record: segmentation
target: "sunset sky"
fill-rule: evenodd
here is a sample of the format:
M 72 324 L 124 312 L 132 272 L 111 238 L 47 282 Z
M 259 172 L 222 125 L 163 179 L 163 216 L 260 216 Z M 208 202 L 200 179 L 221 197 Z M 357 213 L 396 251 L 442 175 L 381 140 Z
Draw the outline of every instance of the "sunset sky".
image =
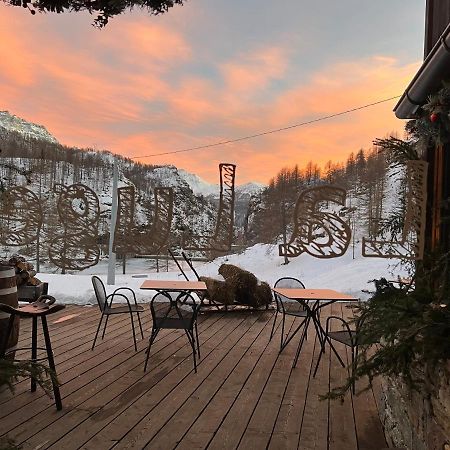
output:
M 9 7 L 0 2 L 0 108 L 30 121 L 42 124 L 63 144 L 109 150 L 130 157 L 149 155 L 200 146 L 292 125 L 401 94 L 420 65 L 423 55 L 425 0 L 282 0 L 190 0 L 162 16 L 153 17 L 140 10 L 114 18 L 104 30 L 98 30 L 91 25 L 94 17 L 84 14 L 32 14 L 21 8 Z M 218 164 L 225 161 L 237 164 L 237 184 L 254 181 L 266 183 L 282 168 L 299 164 L 302 168 L 310 159 L 322 166 L 327 160 L 344 161 L 350 152 L 370 147 L 373 139 L 394 132 L 402 133 L 404 122 L 396 119 L 392 110 L 396 100 L 318 123 L 232 144 L 188 152 L 142 158 L 142 162 L 153 164 L 173 164 L 212 182 L 218 182 Z

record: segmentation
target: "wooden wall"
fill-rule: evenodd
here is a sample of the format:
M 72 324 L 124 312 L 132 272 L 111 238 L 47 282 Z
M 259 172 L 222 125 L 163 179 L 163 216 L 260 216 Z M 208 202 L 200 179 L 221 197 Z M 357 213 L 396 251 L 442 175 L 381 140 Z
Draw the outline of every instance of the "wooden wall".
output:
M 433 47 L 450 21 L 450 0 L 427 0 L 426 5 L 425 32 L 424 58 L 426 57 Z

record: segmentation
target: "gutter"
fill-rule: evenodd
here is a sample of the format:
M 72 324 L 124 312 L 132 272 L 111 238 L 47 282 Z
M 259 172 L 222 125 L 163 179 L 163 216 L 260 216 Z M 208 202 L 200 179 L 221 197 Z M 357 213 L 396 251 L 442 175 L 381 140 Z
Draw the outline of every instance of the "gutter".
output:
M 442 87 L 442 80 L 450 78 L 450 22 L 424 61 L 422 65 L 408 86 L 400 99 L 394 108 L 395 116 L 400 119 L 410 119 L 415 118 L 420 108 L 427 100 L 428 96 Z

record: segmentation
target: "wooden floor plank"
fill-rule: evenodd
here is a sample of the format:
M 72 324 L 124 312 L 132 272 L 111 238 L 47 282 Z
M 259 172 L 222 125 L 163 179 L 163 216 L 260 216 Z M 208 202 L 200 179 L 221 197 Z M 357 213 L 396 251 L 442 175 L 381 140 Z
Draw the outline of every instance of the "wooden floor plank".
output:
M 243 449 L 251 448 L 255 449 L 264 448 L 268 445 L 275 425 L 290 376 L 293 370 L 292 365 L 303 328 L 295 335 L 295 337 L 285 349 L 277 360 L 269 377 L 268 382 L 264 390 L 252 415 L 238 448 Z M 296 318 L 294 329 L 296 329 L 301 320 Z M 289 347 L 290 351 L 287 351 Z
M 384 434 L 383 428 L 379 418 L 377 405 L 373 390 L 371 389 L 366 390 L 368 383 L 368 378 L 357 380 L 356 385 L 356 395 L 353 396 L 353 406 L 358 446 L 358 450 L 377 450 L 388 447 Z M 353 318 L 354 316 L 353 311 L 349 310 L 346 317 Z
M 256 364 L 266 351 L 269 344 L 269 338 L 272 324 L 269 320 L 265 325 L 261 332 L 253 342 L 249 343 L 242 358 L 232 372 L 223 383 L 220 389 L 214 396 L 198 417 L 192 427 L 185 434 L 176 448 L 180 450 L 188 450 L 194 448 L 205 448 L 218 430 L 223 419 L 227 414 L 243 387 L 247 382 L 253 371 Z
M 310 321 L 308 332 L 308 339 L 304 342 L 296 368 L 291 369 L 291 370 L 279 411 L 268 446 L 273 449 L 286 448 L 297 448 L 298 443 L 300 436 L 300 430 L 308 386 L 313 369 L 312 365 L 314 348 L 316 344 L 316 331 Z
M 279 333 L 269 342 L 274 311 L 209 312 L 201 315 L 199 327 L 202 355 L 197 374 L 193 373 L 191 350 L 185 335 L 173 330 L 159 336 L 153 347 L 148 371 L 144 375 L 143 366 L 151 321 L 148 307 L 144 313 L 146 340 L 138 340 L 138 353 L 134 351 L 129 318 L 118 316 L 110 320 L 104 341 L 99 341 L 94 351 L 90 350 L 99 319 L 98 309 L 70 305 L 49 323 L 63 399 L 63 411 L 57 412 L 53 402 L 40 391 L 29 393 L 29 379 L 16 383 L 17 393 L 13 396 L 6 392 L 0 393 L 0 435 L 7 434 L 25 449 L 79 449 L 136 448 L 189 450 L 196 449 L 268 448 L 273 449 L 347 449 L 372 450 L 386 446 L 380 421 L 377 415 L 376 387 L 359 397 L 348 397 L 343 404 L 318 400 L 318 395 L 326 393 L 329 387 L 344 381 L 347 374 L 327 348 L 315 379 L 311 375 L 320 349 L 312 325 L 295 370 L 291 368 L 299 336 L 279 355 Z M 31 333 L 29 320 L 22 325 L 21 344 L 29 342 Z M 322 311 L 322 323 L 333 312 L 331 307 Z M 346 314 L 337 304 L 335 311 Z M 346 348 L 339 347 L 341 354 L 346 355 Z M 57 321 L 58 317 L 68 317 L 67 321 Z
M 253 371 L 226 415 L 218 430 L 209 444 L 208 448 L 213 449 L 224 449 L 237 447 L 245 431 L 260 397 L 262 394 L 275 364 L 279 356 L 279 343 L 276 334 L 269 344 L 263 357 L 258 360 Z M 289 358 L 293 360 L 295 349 L 291 346 L 287 346 L 284 353 L 284 358 Z M 295 322 L 289 319 L 291 323 L 287 322 L 290 326 Z
M 330 408 L 329 419 L 330 423 L 329 450 L 349 450 L 353 449 L 357 450 L 357 444 L 356 431 L 353 412 L 352 393 L 348 391 L 345 395 L 343 401 L 339 400 L 334 400 L 330 401 Z M 344 384 L 349 375 L 348 369 L 342 367 L 333 352 L 330 353 L 330 389 L 340 386 Z M 344 363 L 348 366 L 351 362 L 346 346 L 333 340 L 333 344 L 340 355 Z M 340 303 L 332 304 L 332 315 L 343 317 L 342 304 Z M 341 330 L 340 323 L 331 324 L 332 329 L 337 330 Z
M 227 379 L 234 371 L 245 356 L 248 350 L 262 332 L 267 322 L 256 320 L 248 330 L 235 344 L 231 350 L 208 375 L 209 382 L 200 384 L 192 393 L 185 402 L 169 420 L 147 444 L 151 448 L 173 448 L 178 444 L 194 422 L 221 388 Z M 224 406 L 222 402 L 217 412 L 221 411 Z
M 85 371 L 91 368 L 99 365 L 107 358 L 111 357 L 119 351 L 134 350 L 134 348 L 128 327 L 123 321 L 118 318 L 110 326 L 108 338 L 97 346 L 94 351 L 91 351 L 92 340 L 91 335 L 82 329 L 81 337 L 73 340 L 80 345 L 70 344 L 55 349 L 55 362 L 59 380 L 62 384 L 61 389 L 61 394 L 63 397 L 68 395 L 64 385 L 72 379 L 79 377 L 80 367 Z M 1 410 L 0 417 L 4 417 L 13 411 L 23 407 L 45 395 L 41 389 L 32 395 L 30 395 L 29 388 L 29 380 L 25 380 L 15 386 L 15 401 Z M 101 357 L 97 356 L 101 348 Z
M 181 339 L 185 342 L 185 357 L 179 359 L 176 354 L 171 355 L 170 348 L 164 349 L 164 353 L 170 353 L 166 364 L 161 364 L 157 354 L 150 369 L 144 376 L 143 372 L 135 383 L 125 390 L 121 395 L 89 417 L 83 425 L 83 429 L 76 433 L 76 443 L 82 444 L 84 448 L 109 448 L 131 429 L 135 423 L 141 419 L 143 415 L 156 406 L 166 393 L 170 392 L 169 384 L 176 386 L 185 378 L 190 379 L 196 375 L 192 373 L 193 366 L 191 350 L 185 335 L 181 335 Z M 228 333 L 226 323 L 217 321 L 206 330 L 199 329 L 200 334 L 201 348 L 203 356 L 199 366 L 199 370 L 211 350 L 220 344 L 220 340 L 225 338 Z M 65 438 L 58 442 L 57 446 L 65 445 Z M 124 423 L 117 423 L 128 416 L 128 420 Z M 132 411 L 132 416 L 126 413 Z M 141 415 L 136 412 L 142 410 Z
M 325 352 L 322 356 L 315 378 L 311 375 L 309 379 L 300 423 L 300 430 L 298 442 L 298 448 L 302 450 L 323 450 L 327 449 L 328 443 L 328 401 L 319 400 L 319 395 L 323 395 L 328 391 L 329 377 L 329 350 L 326 346 Z M 315 367 L 321 349 L 319 340 L 314 326 L 310 326 L 314 337 L 313 351 L 312 366 Z M 324 327 L 326 317 L 329 312 L 329 308 L 325 308 L 321 313 L 320 321 Z
M 182 406 L 187 399 L 192 395 L 199 386 L 207 380 L 209 375 L 216 367 L 228 354 L 247 331 L 257 321 L 257 317 L 252 316 L 248 316 L 243 319 L 242 314 L 232 333 L 217 346 L 209 352 L 208 356 L 204 359 L 199 367 L 197 374 L 193 374 L 182 383 L 178 385 L 176 391 L 171 391 L 162 403 L 155 409 L 156 415 L 151 416 L 147 414 L 144 419 L 135 425 L 130 432 L 123 436 L 117 446 L 117 448 L 143 448 L 168 422 L 176 409 Z M 150 448 L 162 448 L 153 443 Z
M 144 375 L 143 371 L 144 353 L 147 343 L 141 340 L 138 345 L 139 352 L 134 352 L 134 346 L 108 359 L 106 363 L 84 373 L 79 377 L 76 390 L 71 394 L 63 398 L 63 412 L 57 415 L 58 426 L 55 426 L 55 418 L 49 417 L 41 418 L 41 414 L 34 415 L 32 419 L 14 430 L 14 434 L 19 442 L 27 441 L 27 444 L 36 445 L 41 445 L 43 441 L 49 443 L 60 438 L 121 393 L 129 387 L 131 380 L 137 377 L 142 378 Z M 176 343 L 178 337 L 171 342 L 173 333 L 168 333 L 155 342 L 155 356 L 158 357 L 158 352 L 166 348 L 169 341 L 172 346 L 172 350 L 179 353 L 172 359 L 183 361 L 186 357 L 186 348 Z M 165 357 L 159 370 L 163 373 L 168 369 L 164 367 Z M 141 388 L 146 387 L 142 384 Z

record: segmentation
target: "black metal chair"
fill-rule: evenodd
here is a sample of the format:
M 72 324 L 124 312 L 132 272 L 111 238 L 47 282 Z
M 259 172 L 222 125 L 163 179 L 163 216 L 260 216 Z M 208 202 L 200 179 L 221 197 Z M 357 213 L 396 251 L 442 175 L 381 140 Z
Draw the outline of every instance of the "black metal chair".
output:
M 276 303 L 276 310 L 270 337 L 270 341 L 273 336 L 278 313 L 282 314 L 282 324 L 280 350 L 281 353 L 294 336 L 303 328 L 302 334 L 297 351 L 293 366 L 295 367 L 301 349 L 304 341 L 307 337 L 307 330 L 310 318 L 309 311 L 305 304 L 300 301 L 288 298 L 276 292 L 274 292 Z M 304 284 L 298 279 L 291 277 L 283 277 L 276 281 L 274 288 L 290 288 L 305 289 Z M 285 316 L 291 316 L 298 317 L 303 319 L 295 330 L 285 336 Z
M 101 313 L 101 317 L 92 346 L 92 350 L 94 349 L 98 334 L 104 317 L 106 316 L 105 324 L 102 335 L 102 340 L 104 337 L 108 321 L 110 315 L 121 314 L 129 314 L 131 322 L 134 343 L 135 351 L 137 351 L 136 337 L 133 314 L 137 314 L 142 339 L 144 338 L 142 326 L 139 313 L 144 312 L 144 308 L 137 304 L 135 293 L 131 288 L 123 287 L 118 288 L 111 294 L 107 295 L 105 287 L 101 279 L 97 276 L 93 276 L 92 281 L 96 297 Z M 126 306 L 118 306 L 112 307 L 112 304 L 115 297 L 119 297 L 125 299 L 127 304 Z M 123 291 L 132 292 L 134 303 L 133 305 Z
M 351 376 L 355 375 L 357 356 L 358 358 L 358 330 L 362 322 L 358 320 L 355 324 L 356 326 L 352 329 L 349 323 L 341 317 L 337 316 L 329 316 L 326 321 L 325 333 L 318 359 L 314 370 L 313 377 L 316 375 L 321 358 L 325 350 L 325 344 L 327 341 L 335 354 L 342 367 L 346 367 L 342 359 L 334 346 L 332 341 L 340 342 L 351 349 Z M 332 331 L 330 325 L 332 321 L 338 321 L 341 325 L 341 329 Z M 353 394 L 355 391 L 354 382 L 352 386 Z
M 152 345 L 161 329 L 179 329 L 184 330 L 192 348 L 194 364 L 194 371 L 197 372 L 196 353 L 200 359 L 200 349 L 197 326 L 197 317 L 200 306 L 200 302 L 196 302 L 194 298 L 190 293 L 184 292 L 179 293 L 174 300 L 173 292 L 158 292 L 152 299 L 150 303 L 150 308 L 153 321 L 152 329 L 146 356 L 144 371 L 146 371 Z

